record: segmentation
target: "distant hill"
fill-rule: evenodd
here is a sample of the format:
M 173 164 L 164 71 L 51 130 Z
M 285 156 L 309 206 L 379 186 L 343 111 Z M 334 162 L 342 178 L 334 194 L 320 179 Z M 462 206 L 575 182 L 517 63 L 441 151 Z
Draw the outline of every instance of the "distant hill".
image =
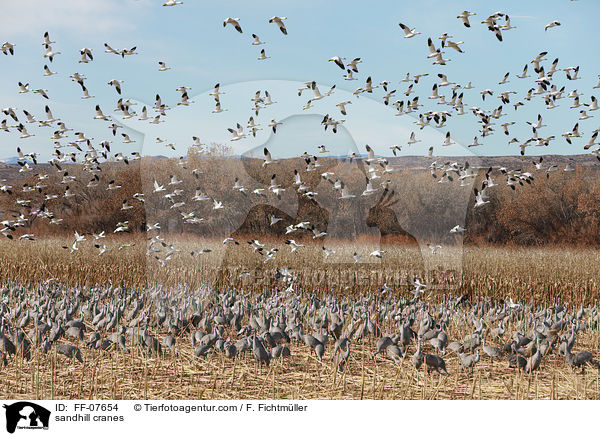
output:
M 496 168 L 505 167 L 511 169 L 525 169 L 533 166 L 534 161 L 539 161 L 540 156 L 494 156 L 490 157 L 482 156 L 440 156 L 431 158 L 422 156 L 404 156 L 388 158 L 390 164 L 400 168 L 415 169 L 426 169 L 434 160 L 438 163 L 451 162 L 458 162 L 462 164 L 467 161 L 474 167 L 485 168 Z M 582 155 L 549 155 L 543 156 L 544 167 L 554 164 L 561 166 L 565 165 L 569 162 L 576 166 L 583 166 L 588 167 L 600 165 L 596 157 L 589 154 Z
M 387 157 L 388 161 L 394 166 L 401 169 L 427 169 L 435 160 L 438 164 L 448 162 L 457 162 L 461 164 L 468 161 L 473 168 L 487 168 L 491 167 L 497 169 L 503 167 L 511 169 L 525 169 L 533 167 L 533 161 L 539 161 L 540 156 L 494 156 L 490 157 L 482 156 L 437 156 L 432 157 L 418 156 L 401 156 L 399 157 Z M 600 163 L 595 156 L 588 154 L 581 155 L 543 155 L 544 167 L 554 164 L 559 166 L 563 166 L 570 162 L 575 166 L 590 167 L 600 167 Z M 19 171 L 20 167 L 17 163 L 19 157 L 12 157 L 0 161 L 0 179 L 11 179 L 22 175 Z M 53 170 L 49 163 L 40 163 L 34 166 L 34 171 L 44 171 L 49 172 Z M 169 159 L 165 156 L 159 155 L 155 156 L 144 156 L 144 159 L 155 160 Z M 229 156 L 228 158 L 238 158 L 238 156 Z M 102 165 L 109 165 L 112 163 L 106 162 Z M 363 159 L 367 156 L 359 156 Z M 343 159 L 341 156 L 336 158 Z

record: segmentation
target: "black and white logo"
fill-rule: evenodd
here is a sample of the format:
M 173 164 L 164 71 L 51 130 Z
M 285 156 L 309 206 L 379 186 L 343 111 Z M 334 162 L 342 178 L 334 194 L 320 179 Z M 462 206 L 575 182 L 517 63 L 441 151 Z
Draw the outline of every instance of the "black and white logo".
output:
M 45 408 L 34 403 L 25 401 L 21 401 L 8 405 L 4 405 L 6 417 L 6 430 L 10 433 L 14 433 L 16 429 L 48 429 L 51 412 Z

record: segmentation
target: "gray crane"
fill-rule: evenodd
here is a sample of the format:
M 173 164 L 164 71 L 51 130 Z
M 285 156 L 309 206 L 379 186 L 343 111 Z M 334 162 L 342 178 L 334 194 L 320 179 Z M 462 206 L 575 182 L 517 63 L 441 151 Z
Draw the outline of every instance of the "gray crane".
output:
M 478 363 L 480 359 L 479 350 L 478 350 L 473 354 L 459 353 L 459 355 L 461 363 L 463 370 L 468 371 L 470 370 L 471 374 L 473 373 L 475 365 Z
M 345 348 L 344 350 L 340 350 L 340 356 L 338 362 L 338 372 L 342 372 L 345 366 L 349 360 L 350 352 L 350 342 L 351 341 L 347 340 L 344 342 Z
M 536 340 L 537 344 L 535 353 L 531 355 L 532 356 L 528 359 L 527 364 L 525 368 L 525 372 L 527 373 L 531 373 L 539 369 L 543 355 L 542 354 L 539 345 L 539 339 Z
M 572 353 L 570 347 L 567 346 L 565 349 L 565 361 L 572 367 L 581 368 L 583 373 L 585 370 L 585 366 L 590 365 L 600 369 L 600 363 L 594 360 L 593 356 L 591 352 L 585 351 L 579 352 L 575 354 Z
M 486 344 L 486 342 L 485 338 L 486 337 L 482 338 L 482 349 L 486 355 L 487 354 L 490 358 L 493 365 L 494 358 L 500 358 L 502 355 L 502 351 L 497 347 Z
M 524 370 L 527 364 L 527 359 L 526 359 L 522 356 L 518 354 L 510 354 L 506 356 L 506 359 L 509 363 L 509 367 L 512 368 L 516 368 L 519 370 Z
M 265 364 L 267 367 L 270 363 L 271 355 L 267 352 L 260 340 L 256 337 L 256 331 L 253 336 L 253 354 L 256 361 L 260 364 Z
M 424 361 L 424 356 L 421 351 L 421 342 L 419 338 L 416 352 L 412 355 L 411 361 L 416 370 L 419 370 L 422 365 Z
M 403 357 L 404 359 L 404 350 L 397 345 L 393 344 L 386 348 L 386 353 L 391 360 L 395 363 L 400 365 L 402 362 Z
M 446 369 L 445 361 L 439 356 L 431 354 L 425 354 L 424 357 L 425 363 L 427 367 L 427 373 L 434 369 L 440 374 L 450 375 L 449 374 Z
M 54 347 L 57 353 L 64 355 L 71 359 L 76 359 L 83 364 L 83 359 L 79 348 L 74 345 L 70 344 L 59 344 Z

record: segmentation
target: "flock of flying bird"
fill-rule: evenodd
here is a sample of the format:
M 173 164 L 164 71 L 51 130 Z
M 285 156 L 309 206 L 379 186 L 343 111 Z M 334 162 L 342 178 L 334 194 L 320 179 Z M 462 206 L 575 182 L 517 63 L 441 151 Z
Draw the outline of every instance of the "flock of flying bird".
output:
M 20 210 L 17 216 L 2 217 L 0 233 L 10 239 L 17 227 L 27 227 L 32 217 L 46 218 L 54 225 L 62 222 L 51 209 L 53 199 L 75 197 L 69 186 L 77 180 L 69 171 L 69 164 L 78 163 L 92 176 L 85 186 L 91 189 L 104 184 L 109 192 L 122 188 L 117 180 L 103 180 L 102 167 L 109 158 L 128 163 L 142 158 L 137 150 L 126 156 L 121 152 L 110 155 L 111 141 L 103 140 L 97 145 L 82 131 L 74 132 L 74 138 L 69 136 L 70 128 L 53 114 L 49 106 L 45 105 L 45 119 L 37 119 L 30 110 L 22 109 L 26 120 L 20 120 L 17 108 L 8 107 L 1 110 L 17 124 L 11 126 L 6 118 L 0 122 L 0 128 L 6 132 L 17 130 L 22 141 L 35 135 L 28 131 L 26 124 L 57 128 L 49 138 L 54 144 L 54 157 L 48 162 L 56 168 L 57 176 L 50 179 L 48 174 L 39 171 L 36 185 L 24 184 L 18 188 L 5 181 L 0 182 L 0 194 L 14 195 L 16 205 Z M 575 89 L 568 92 L 554 82 L 559 69 L 556 58 L 548 68 L 542 64 L 549 52 L 542 52 L 533 58 L 515 78 L 527 80 L 529 64 L 537 75 L 534 86 L 518 102 L 510 103 L 516 91 L 486 89 L 479 92 L 483 102 L 496 94 L 502 104 L 490 111 L 474 106 L 469 109 L 481 127 L 480 136 L 475 136 L 469 147 L 481 146 L 484 138 L 495 133 L 494 121 L 506 116 L 504 105 L 512 104 L 515 111 L 537 96 L 543 99 L 547 109 L 554 109 L 565 95 L 573 101 L 569 108 L 579 109 L 581 121 L 592 118 L 588 113 L 598 109 L 597 99 L 592 95 L 590 103 L 580 103 L 581 94 Z M 388 80 L 374 84 L 369 75 L 364 84 L 352 93 L 357 97 L 363 93 L 374 94 L 376 88 L 384 89 L 383 104 L 394 107 L 398 116 L 414 112 L 419 117 L 415 124 L 422 130 L 429 125 L 442 129 L 451 117 L 467 114 L 463 100 L 474 87 L 470 81 L 464 86 L 449 80 L 446 74 L 438 73 L 439 81 L 432 86 L 431 100 L 450 109 L 420 111 L 419 95 L 407 100 L 395 99 L 396 91 Z M 389 188 L 391 182 L 387 176 L 398 170 L 385 158 L 376 156 L 373 148 L 366 144 L 366 156 L 355 153 L 348 154 L 348 162 L 359 161 L 366 167 L 366 186 L 362 194 L 349 192 L 343 181 L 329 170 L 320 174 L 339 194 L 339 200 L 344 201 L 360 196 L 369 196 Z M 135 102 L 123 97 L 122 79 L 112 79 L 106 83 L 119 95 L 115 110 L 125 120 L 135 117 L 157 124 L 165 121 L 169 108 L 156 93 L 154 115 L 149 115 L 146 105 L 138 115 L 133 109 Z M 460 181 L 461 186 L 471 186 L 478 172 L 467 163 L 447 162 L 440 163 L 436 160 L 430 164 L 431 176 L 441 183 Z M 255 136 L 262 128 L 257 119 L 261 110 L 277 103 L 268 91 L 259 91 L 253 95 L 250 120 L 228 129 L 232 136 L 231 141 L 241 140 L 250 135 Z M 499 168 L 511 189 L 534 182 L 536 171 L 544 171 L 546 176 L 560 169 L 557 165 L 544 166 L 544 158 L 538 158 L 533 171 Z M 447 48 L 462 54 L 464 41 L 453 41 L 447 32 L 438 37 L 441 43 L 437 49 L 431 37 L 427 39 L 428 55 L 435 65 L 444 65 L 450 60 L 443 57 Z M 547 146 L 556 139 L 556 135 L 542 136 L 543 116 L 538 114 L 536 120 L 526 122 L 534 135 L 523 142 L 514 137 L 507 143 L 520 145 L 522 155 L 529 146 Z M 181 198 L 183 191 L 176 186 L 182 181 L 172 174 L 168 183 L 153 182 L 152 196 L 172 187 L 174 191 L 161 194 L 171 202 L 171 208 L 179 210 L 190 202 Z M 502 42 L 504 32 L 514 29 L 507 14 L 497 11 L 481 22 Z M 279 184 L 273 174 L 269 187 L 247 188 L 236 178 L 232 190 L 262 197 L 269 193 L 279 198 L 286 189 Z M 164 265 L 178 250 L 157 235 L 151 241 L 148 253 Z M 317 101 L 332 97 L 337 85 L 322 94 L 316 80 L 309 80 L 297 91 L 300 97 L 306 91 L 312 95 L 302 109 L 309 109 Z M 333 56 L 330 61 L 345 72 L 343 79 L 347 81 L 355 80 L 363 60 L 358 56 L 347 62 L 345 57 Z M 474 189 L 475 208 L 489 203 L 486 190 L 499 184 L 494 182 L 490 167 L 481 187 Z M 38 153 L 22 151 L 23 144 L 17 148 L 20 172 L 26 174 L 35 170 Z M 115 116 L 105 114 L 97 103 L 93 119 L 105 122 L 114 137 L 122 127 Z M 325 145 L 315 146 L 319 151 L 303 153 L 307 172 L 316 170 L 321 166 L 317 156 L 329 153 Z M 415 92 L 420 80 L 430 73 L 408 74 L 400 81 L 409 85 L 402 94 L 408 97 Z M 318 194 L 303 183 L 301 170 L 295 169 L 294 186 L 299 194 L 312 199 Z M 46 31 L 42 41 L 45 51 L 43 58 L 51 61 L 62 52 L 53 49 L 54 42 Z M 197 201 L 212 201 L 214 211 L 230 206 L 220 200 L 208 197 L 199 186 L 192 200 Z M 117 49 L 104 42 L 105 53 L 126 57 L 138 54 L 136 47 Z M 82 99 L 94 99 L 85 84 L 86 76 L 76 72 L 69 77 L 82 88 Z M 225 112 L 219 97 L 225 93 L 218 83 L 209 94 L 215 101 L 214 114 Z M 335 133 L 344 120 L 325 114 L 321 123 L 326 131 L 329 127 Z M 30 89 L 29 83 L 18 82 L 19 94 L 33 92 L 50 101 L 47 89 Z M 600 161 L 600 149 L 597 141 L 598 127 L 583 148 L 592 152 Z M 568 144 L 583 136 L 577 121 L 572 130 L 561 134 Z M 180 211 L 185 223 L 200 223 L 205 220 L 194 211 Z M 188 106 L 193 103 L 188 94 L 189 87 L 179 86 L 176 90 L 182 94 L 177 106 Z M 579 66 L 562 68 L 568 82 L 579 80 Z M 231 27 L 242 35 L 241 19 L 229 17 L 223 21 L 223 27 Z M 289 34 L 285 24 L 287 17 L 274 16 L 267 22 L 277 25 L 283 35 Z M 137 193 L 131 198 L 123 199 L 122 210 L 132 209 L 131 201 L 145 202 L 144 193 Z M 81 48 L 79 63 L 85 64 L 94 61 L 93 49 Z M 263 167 L 266 171 L 278 162 L 265 147 Z M 127 220 L 103 231 L 118 233 L 131 230 Z M 457 17 L 468 28 L 475 13 L 463 10 Z M 405 38 L 412 39 L 421 34 L 415 29 L 400 23 Z M 5 55 L 15 55 L 15 44 L 6 42 L 0 47 Z M 43 191 L 52 182 L 61 186 L 62 195 Z M 351 101 L 343 101 L 336 104 L 342 115 L 347 115 Z M 275 134 L 282 123 L 272 119 L 266 126 Z M 502 132 L 508 137 L 514 121 L 501 123 Z M 408 147 L 421 141 L 413 130 L 406 143 Z M 75 231 L 75 239 L 70 251 L 77 251 L 77 244 L 86 239 Z M 255 247 L 269 261 L 277 252 Z M 441 147 L 456 144 L 448 130 Z M 155 140 L 175 151 L 175 144 L 160 137 Z M 265 44 L 256 34 L 252 34 L 252 47 Z M 123 144 L 136 143 L 128 134 L 123 132 L 121 136 Z M 203 144 L 198 136 L 194 136 L 191 146 L 202 149 Z M 502 87 L 509 82 L 510 71 L 497 84 Z M 18 239 L 36 239 L 33 233 L 22 233 Z M 57 74 L 44 64 L 44 77 Z M 394 155 L 402 150 L 402 145 L 389 146 Z M 110 249 L 96 242 L 100 255 Z M 561 25 L 557 20 L 546 25 L 546 30 Z M 159 61 L 159 71 L 169 70 L 165 62 Z M 160 223 L 148 225 L 148 230 L 160 230 Z M 325 231 L 313 228 L 316 237 L 325 236 Z M 177 6 L 184 2 L 168 1 L 163 6 Z M 452 89 L 450 98 L 441 92 L 446 88 Z M 575 171 L 574 165 L 568 164 L 563 171 Z M 163 257 L 155 246 L 167 248 Z M 185 169 L 185 157 L 181 156 L 179 162 Z M 259 59 L 269 58 L 262 49 Z M 434 158 L 432 145 L 427 156 Z M 38 198 L 21 198 L 22 193 Z M 192 169 L 193 175 L 198 176 L 200 170 Z M 380 258 L 381 251 L 370 254 Z M 104 236 L 95 235 L 96 241 Z M 354 261 L 362 258 L 355 254 Z M 208 251 L 201 250 L 191 255 Z M 74 150 L 65 152 L 66 147 Z M 600 81 L 594 88 L 600 88 Z

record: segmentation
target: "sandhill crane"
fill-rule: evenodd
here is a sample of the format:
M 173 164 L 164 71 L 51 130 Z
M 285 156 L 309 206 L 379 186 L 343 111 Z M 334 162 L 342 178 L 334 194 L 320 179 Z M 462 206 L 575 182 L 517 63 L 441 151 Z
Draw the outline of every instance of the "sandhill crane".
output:
M 485 338 L 482 338 L 482 349 L 486 355 L 487 354 L 490 358 L 492 363 L 493 363 L 494 358 L 500 358 L 502 354 L 501 350 L 497 347 L 492 346 L 486 344 Z
M 417 349 L 416 351 L 411 358 L 411 361 L 416 370 L 419 370 L 422 365 L 424 361 L 424 356 L 421 351 L 421 341 L 419 338 L 418 342 Z
M 565 361 L 572 367 L 581 368 L 583 373 L 585 370 L 585 366 L 590 365 L 594 366 L 598 369 L 600 369 L 600 364 L 593 357 L 592 353 L 585 351 L 579 352 L 575 354 L 572 354 L 570 347 L 566 345 L 565 354 Z
M 543 356 L 540 349 L 539 344 L 539 340 L 538 338 L 536 342 L 537 348 L 537 349 L 535 353 L 529 358 L 525 367 L 525 372 L 527 373 L 531 373 L 539 369 L 540 364 Z
M 79 348 L 74 345 L 70 344 L 59 344 L 54 347 L 57 353 L 64 355 L 70 359 L 76 359 L 83 364 L 83 359 Z
M 474 367 L 476 364 L 480 359 L 479 351 L 477 350 L 475 354 L 471 354 L 459 353 L 461 364 L 462 367 L 464 371 L 470 370 L 471 374 L 473 373 L 474 369 Z
M 268 366 L 270 362 L 271 356 L 266 350 L 263 345 L 261 341 L 256 337 L 256 332 L 254 332 L 253 337 L 252 345 L 254 358 L 260 364 L 264 364 Z
M 427 371 L 430 372 L 433 368 L 440 374 L 450 375 L 449 374 L 446 369 L 445 361 L 439 356 L 431 354 L 425 354 L 424 359 L 427 367 Z

